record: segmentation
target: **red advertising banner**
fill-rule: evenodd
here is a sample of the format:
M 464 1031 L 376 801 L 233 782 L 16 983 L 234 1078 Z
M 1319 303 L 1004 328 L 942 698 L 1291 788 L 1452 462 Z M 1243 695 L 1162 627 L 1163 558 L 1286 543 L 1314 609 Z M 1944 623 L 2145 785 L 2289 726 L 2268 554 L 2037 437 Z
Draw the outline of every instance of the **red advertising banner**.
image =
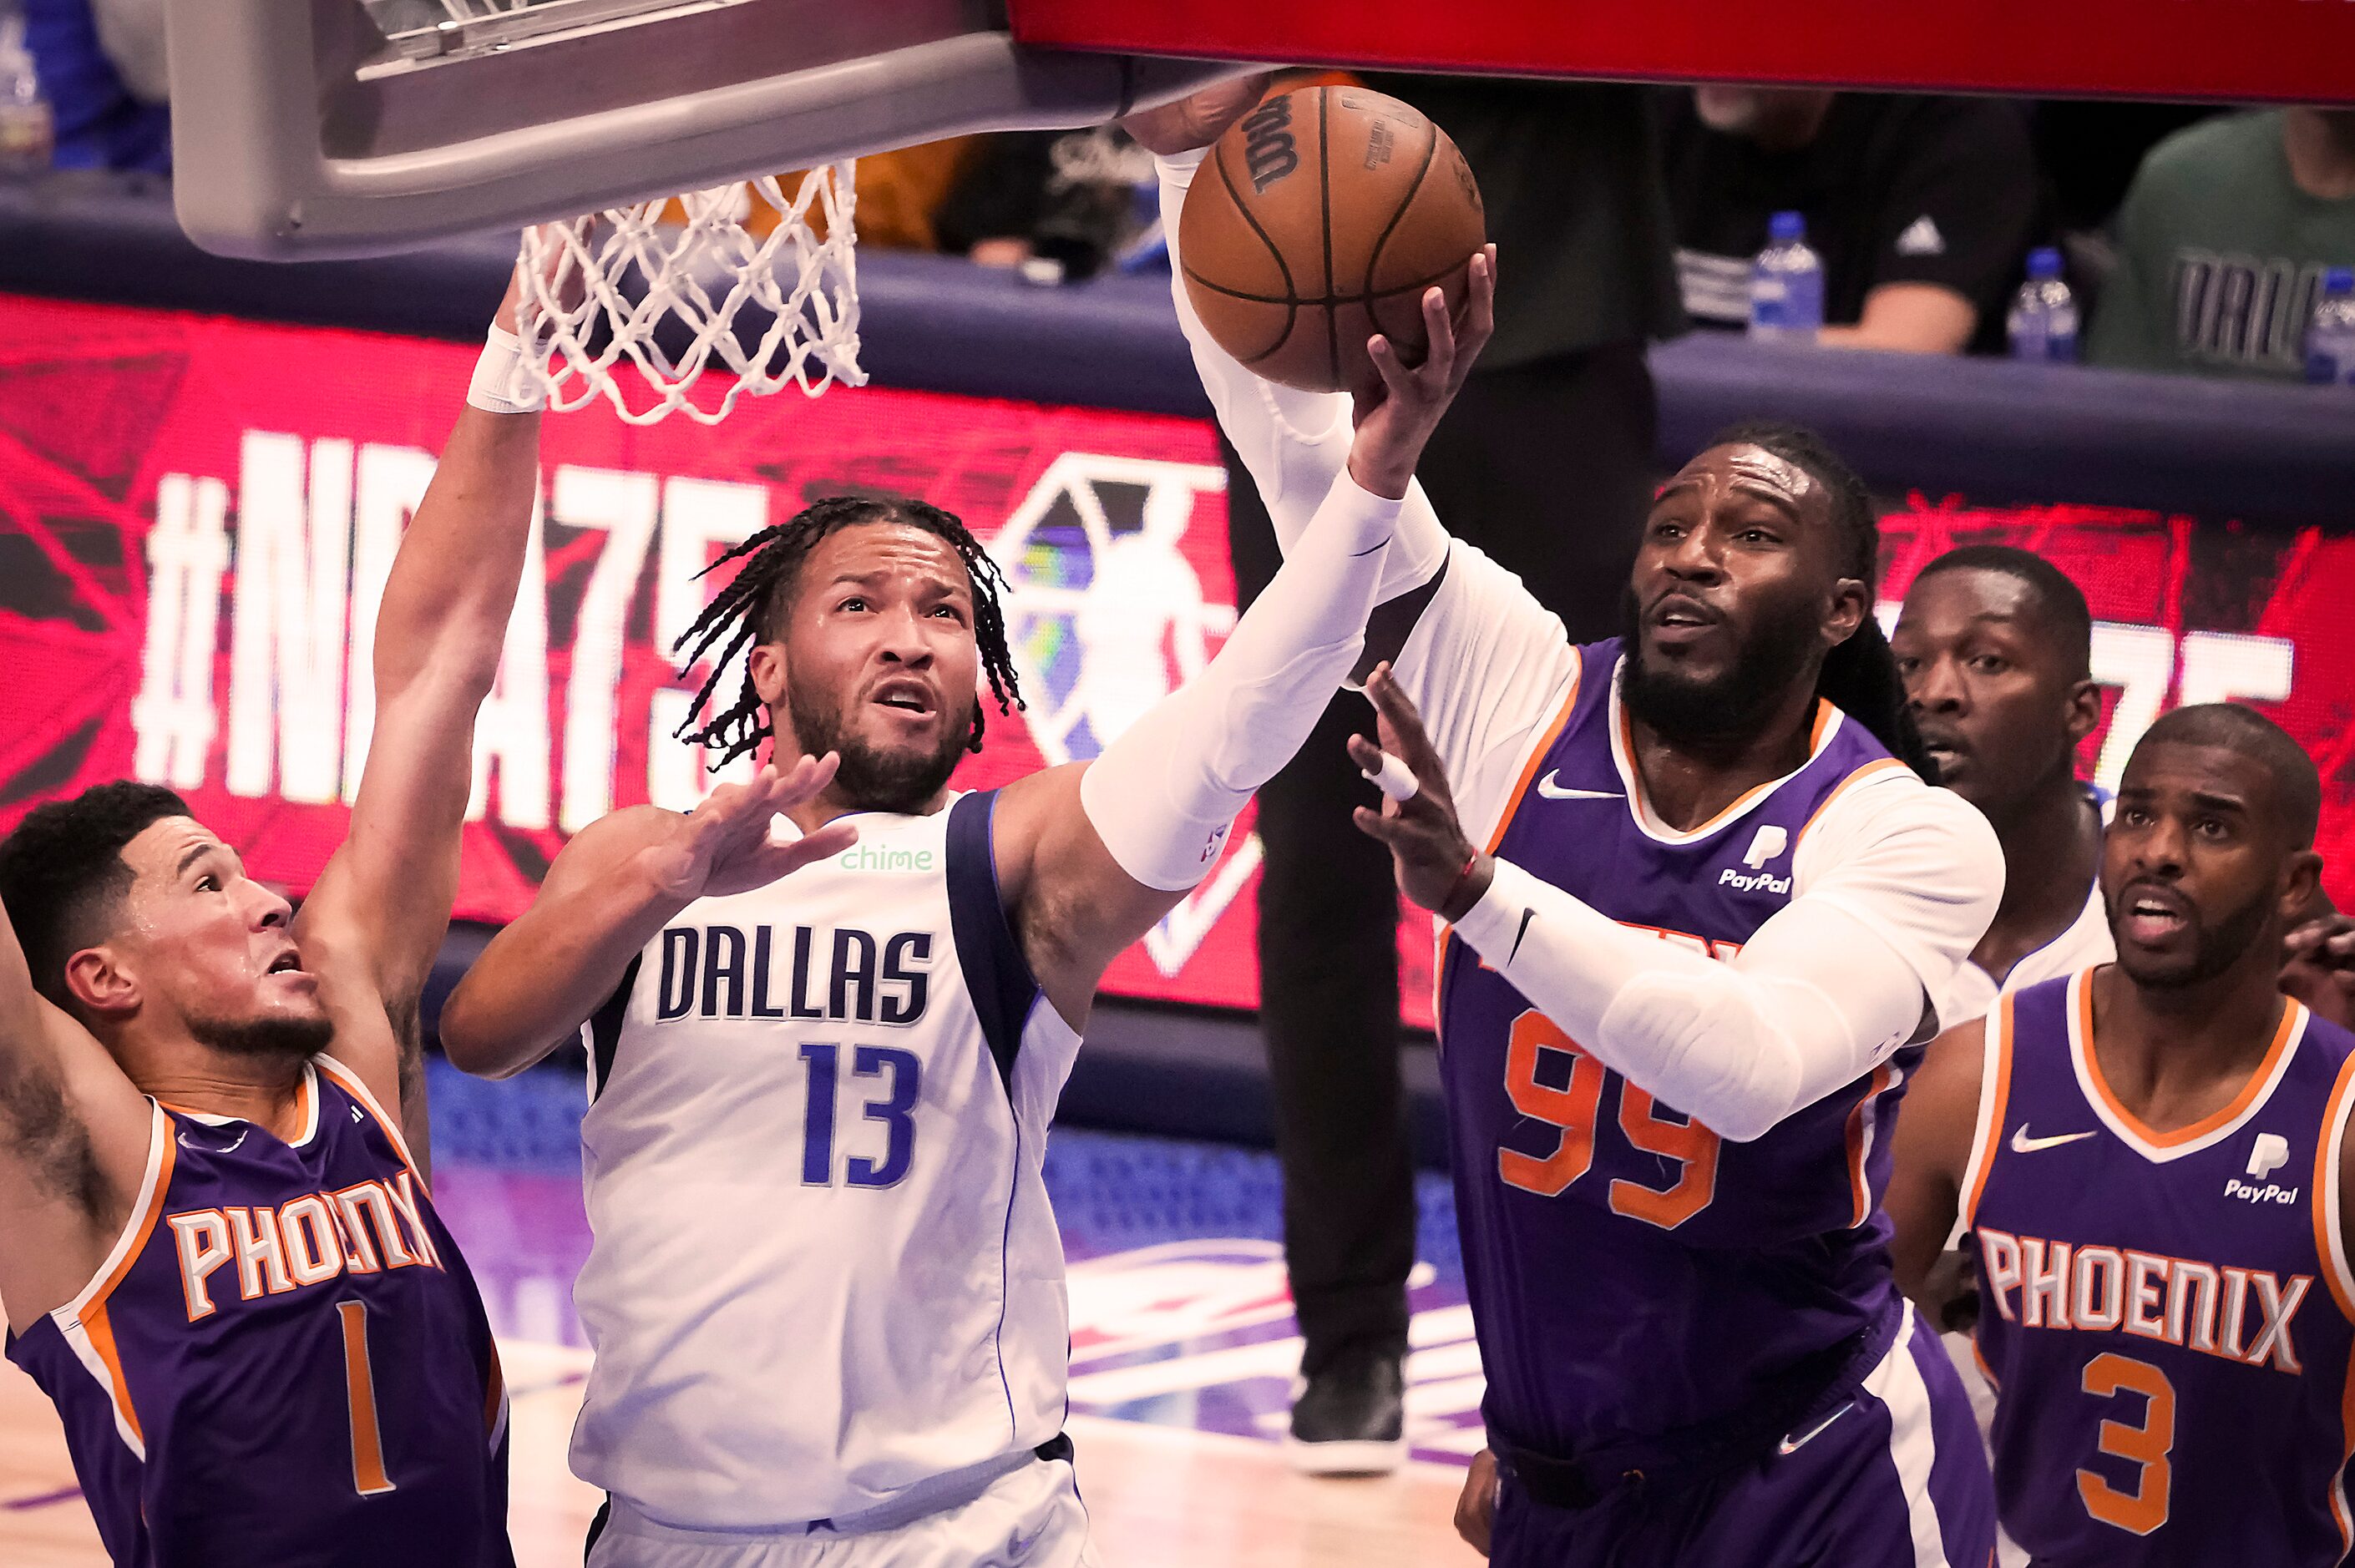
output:
M 1966 0 L 1896 7 L 1874 0 L 1656 0 L 1637 5 L 1586 0 L 1160 0 L 1147 6 L 1099 0 L 1008 0 L 1015 37 L 1034 45 L 1260 61 L 1657 81 L 1734 80 L 1923 90 L 2329 103 L 2355 102 L 2355 7 L 2341 0 Z
M 394 549 L 462 397 L 474 354 L 448 344 L 0 296 L 0 807 L 1 830 L 37 802 L 126 775 L 177 788 L 263 879 L 303 892 L 343 835 L 370 730 L 373 610 Z M 717 586 L 693 576 L 734 541 L 824 495 L 872 488 L 912 493 L 956 513 L 987 542 L 1014 583 L 1007 617 L 1029 710 L 999 721 L 958 782 L 985 788 L 1047 764 L 1086 758 L 1217 651 L 1235 620 L 1221 474 L 1209 426 L 1198 420 L 877 389 L 749 401 L 716 429 L 679 420 L 640 429 L 599 408 L 546 421 L 542 517 L 496 691 L 480 721 L 459 916 L 500 922 L 520 911 L 565 836 L 614 807 L 648 800 L 685 810 L 709 786 L 700 756 L 673 738 L 690 691 L 665 653 Z M 2333 609 L 2355 584 L 2355 541 L 2244 534 L 2221 522 L 2077 507 L 1992 511 L 1913 499 L 1886 522 L 1890 592 L 1949 544 L 1999 537 L 2043 549 L 2086 588 L 2097 613 L 2096 674 L 2113 689 L 2109 723 L 2087 747 L 2086 769 L 2113 778 L 2136 736 L 2166 705 L 2232 695 L 2263 701 L 2323 762 L 2326 853 L 2343 861 L 2355 823 L 2344 780 L 2355 626 Z M 1258 841 L 1243 832 L 1203 886 L 1114 968 L 1107 988 L 1120 993 L 1241 1008 L 1256 1004 L 1252 917 Z M 1429 925 L 1411 910 L 1400 931 L 1409 1019 L 1428 1022 Z
M 0 735 L 0 828 L 37 802 L 122 775 L 170 785 L 242 853 L 254 875 L 301 892 L 344 835 L 370 729 L 373 609 L 398 540 L 462 399 L 474 354 L 462 345 L 0 296 L 0 655 L 10 673 Z M 870 489 L 916 493 L 960 515 L 989 542 L 1015 585 L 1007 617 L 1029 711 L 990 725 L 988 743 L 958 782 L 984 788 L 1049 764 L 1084 758 L 1218 649 L 1236 618 L 1224 544 L 1223 478 L 1209 428 L 1196 420 L 873 389 L 748 400 L 717 429 L 681 420 L 635 429 L 603 408 L 546 420 L 541 523 L 495 692 L 477 726 L 474 799 L 457 914 L 498 922 L 518 914 L 566 835 L 616 807 L 644 801 L 690 809 L 709 786 L 701 755 L 674 739 L 694 683 L 678 679 L 666 653 L 719 584 L 694 576 L 734 542 L 818 497 Z M 1257 841 L 1241 832 L 1212 875 L 1109 977 L 1111 990 L 1191 1002 L 1254 1005 L 1252 907 Z

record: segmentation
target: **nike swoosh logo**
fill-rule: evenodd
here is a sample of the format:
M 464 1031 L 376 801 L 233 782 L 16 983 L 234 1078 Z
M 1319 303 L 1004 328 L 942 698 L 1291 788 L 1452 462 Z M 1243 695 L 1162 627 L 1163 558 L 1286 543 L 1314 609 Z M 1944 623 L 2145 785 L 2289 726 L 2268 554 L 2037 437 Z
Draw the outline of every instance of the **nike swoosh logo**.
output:
M 1508 966 L 1518 955 L 1518 950 L 1534 917 L 1534 909 L 1525 908 L 1512 948 L 1508 953 Z
M 1806 1434 L 1787 1436 L 1778 1445 L 1778 1452 L 1785 1457 L 1796 1452 L 1854 1408 L 1852 1404 L 1843 1405 Z
M 2016 1128 L 2009 1145 L 2015 1153 L 2026 1154 L 2070 1143 L 2096 1136 L 2094 1130 L 2043 1137 L 2030 1137 L 2025 1125 Z
M 1538 792 L 1544 798 L 1555 800 L 1624 800 L 1624 793 L 1594 790 L 1559 786 L 1555 781 L 1557 772 L 1550 770 L 1538 783 Z

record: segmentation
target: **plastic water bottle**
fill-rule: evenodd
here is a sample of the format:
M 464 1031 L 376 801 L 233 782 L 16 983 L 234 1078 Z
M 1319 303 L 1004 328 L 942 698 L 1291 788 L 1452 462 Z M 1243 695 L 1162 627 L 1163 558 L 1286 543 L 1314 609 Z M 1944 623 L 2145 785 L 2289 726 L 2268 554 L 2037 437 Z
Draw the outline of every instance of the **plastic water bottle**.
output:
M 1774 213 L 1770 222 L 1770 245 L 1756 256 L 1751 271 L 1749 335 L 1753 340 L 1812 342 L 1823 323 L 1823 270 L 1819 257 L 1805 241 L 1805 218 L 1798 211 Z
M 0 177 L 21 176 L 46 171 L 51 165 L 54 148 L 54 119 L 50 106 L 41 90 L 31 55 L 24 45 L 25 21 L 21 16 L 0 16 Z
M 51 166 L 54 149 L 54 120 L 50 105 L 41 91 L 31 55 L 24 46 L 25 22 L 21 16 L 0 16 L 0 178 L 19 177 L 44 172 Z
M 2306 379 L 2311 383 L 2355 387 L 2355 269 L 2342 267 L 2328 269 L 2324 277 L 2322 291 L 2310 318 L 2306 341 Z
M 2018 361 L 2073 362 L 2077 355 L 2079 313 L 2071 291 L 2062 278 L 2062 258 L 2057 248 L 2041 248 L 2030 252 L 2027 263 L 2027 280 L 2016 293 L 2008 319 L 2010 356 Z

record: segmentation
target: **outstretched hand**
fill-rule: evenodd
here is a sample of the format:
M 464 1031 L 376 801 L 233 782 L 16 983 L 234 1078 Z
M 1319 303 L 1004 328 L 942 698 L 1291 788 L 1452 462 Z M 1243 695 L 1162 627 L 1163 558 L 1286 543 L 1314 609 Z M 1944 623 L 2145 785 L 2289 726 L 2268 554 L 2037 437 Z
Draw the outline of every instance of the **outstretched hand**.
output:
M 2307 921 L 2288 933 L 2284 941 L 2279 989 L 2322 1017 L 2343 1026 L 2355 1026 L 2355 916 L 2336 912 Z
M 666 895 L 687 900 L 741 893 L 767 885 L 807 864 L 841 853 L 857 841 L 857 829 L 849 821 L 838 820 L 791 842 L 773 841 L 773 819 L 813 800 L 833 780 L 839 758 L 830 752 L 821 758 L 805 758 L 782 774 L 773 764 L 762 768 L 750 783 L 722 785 L 691 812 L 678 820 L 670 836 L 645 850 L 648 870 Z
M 1352 479 L 1368 493 L 1393 499 L 1403 498 L 1425 445 L 1494 333 L 1497 249 L 1492 242 L 1471 258 L 1468 269 L 1468 291 L 1461 325 L 1451 319 L 1444 291 L 1435 286 L 1425 291 L 1421 302 L 1428 349 L 1420 363 L 1409 366 L 1387 336 L 1378 334 L 1368 340 L 1367 349 L 1380 380 L 1352 391 L 1356 435 L 1348 463 Z
M 1398 886 L 1408 898 L 1451 922 L 1461 918 L 1483 896 L 1494 874 L 1494 861 L 1471 844 L 1460 826 L 1443 762 L 1427 737 L 1418 712 L 1386 662 L 1375 667 L 1365 685 L 1377 711 L 1380 745 L 1361 735 L 1349 738 L 1350 758 L 1368 774 L 1380 773 L 1385 753 L 1403 762 L 1414 777 L 1418 791 L 1408 800 L 1386 798 L 1380 811 L 1359 806 L 1352 814 L 1356 825 L 1391 851 Z

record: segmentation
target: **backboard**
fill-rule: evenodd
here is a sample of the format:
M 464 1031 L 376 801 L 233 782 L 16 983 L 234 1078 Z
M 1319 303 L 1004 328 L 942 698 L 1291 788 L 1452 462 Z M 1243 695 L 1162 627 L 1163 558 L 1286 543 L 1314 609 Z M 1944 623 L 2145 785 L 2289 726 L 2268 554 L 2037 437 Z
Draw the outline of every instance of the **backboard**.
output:
M 1232 72 L 1225 68 L 1111 53 L 1074 54 L 1017 45 L 995 0 L 167 0 L 177 216 L 191 238 L 215 252 L 271 260 L 382 253 L 464 231 L 556 218 L 962 132 L 1092 124 Z
M 1016 38 L 1039 47 L 1144 51 L 1206 58 L 1271 59 L 1336 66 L 1664 82 L 1740 81 L 1902 90 L 2355 105 L 2355 5 L 2346 0 L 1945 0 L 1913 5 L 1870 0 L 1007 0 Z

